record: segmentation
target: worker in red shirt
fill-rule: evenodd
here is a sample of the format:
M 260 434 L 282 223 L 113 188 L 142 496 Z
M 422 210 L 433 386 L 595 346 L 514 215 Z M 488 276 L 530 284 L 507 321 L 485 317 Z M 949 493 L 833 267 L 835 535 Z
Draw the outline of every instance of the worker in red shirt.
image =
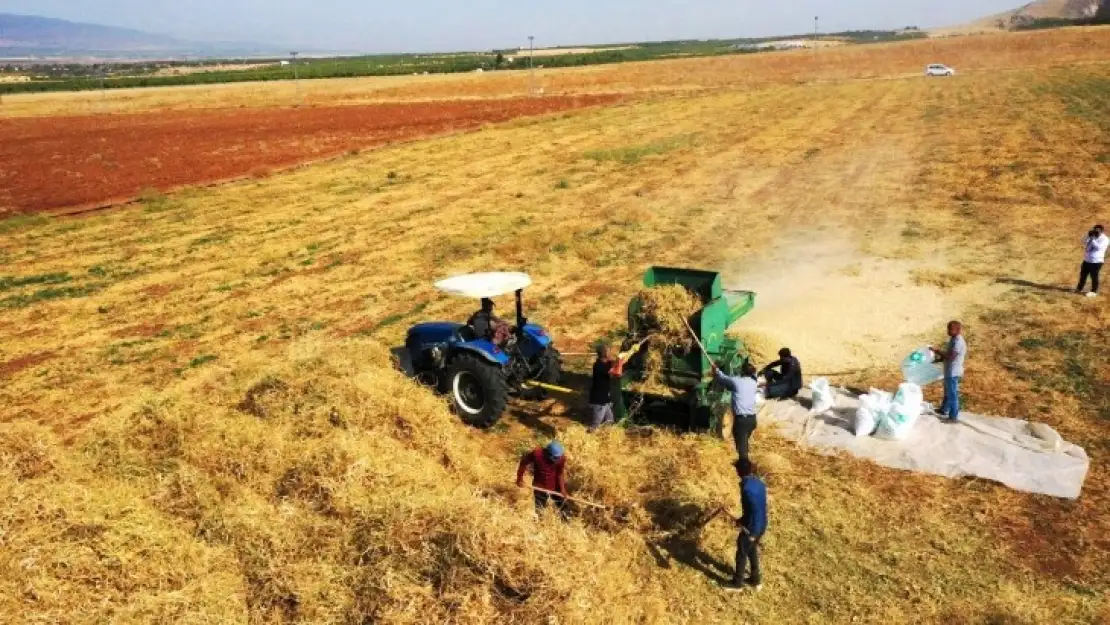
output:
M 565 457 L 563 446 L 558 441 L 553 441 L 543 448 L 538 447 L 524 454 L 519 463 L 517 474 L 517 487 L 524 487 L 524 475 L 529 465 L 532 465 L 533 475 L 533 487 L 540 490 L 534 490 L 534 498 L 537 514 L 545 507 L 550 499 L 565 518 L 565 497 L 568 496 L 564 477 Z

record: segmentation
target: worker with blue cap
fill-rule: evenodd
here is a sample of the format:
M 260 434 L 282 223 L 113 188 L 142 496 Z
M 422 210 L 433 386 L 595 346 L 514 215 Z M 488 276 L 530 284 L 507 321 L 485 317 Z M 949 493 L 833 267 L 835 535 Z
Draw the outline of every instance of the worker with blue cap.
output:
M 563 447 L 558 441 L 551 441 L 545 448 L 538 447 L 524 454 L 519 463 L 517 474 L 517 487 L 524 487 L 524 475 L 529 466 L 532 465 L 534 500 L 537 513 L 545 508 L 549 500 L 553 502 L 556 508 L 565 516 L 564 506 L 567 493 L 564 474 L 565 466 L 565 452 Z

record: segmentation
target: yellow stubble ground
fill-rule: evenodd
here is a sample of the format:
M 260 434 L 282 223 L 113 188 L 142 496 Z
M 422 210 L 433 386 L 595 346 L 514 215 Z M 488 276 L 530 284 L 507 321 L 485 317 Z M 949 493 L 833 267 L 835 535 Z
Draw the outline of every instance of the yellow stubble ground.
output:
M 1083 68 L 972 74 L 948 81 L 913 79 L 786 86 L 669 97 L 487 128 L 481 132 L 385 149 L 262 179 L 181 193 L 81 219 L 8 222 L 0 238 L 4 276 L 70 273 L 65 286 L 95 286 L 93 294 L 5 308 L 0 315 L 3 422 L 33 442 L 4 449 L 8 537 L 4 613 L 78 620 L 261 620 L 502 621 L 617 622 L 1095 622 L 1105 614 L 1107 357 L 1091 347 L 1107 334 L 1106 306 L 1050 289 L 1071 286 L 1080 237 L 1106 207 L 1105 127 L 1059 91 L 1108 79 L 1106 65 Z M 953 481 L 885 470 L 861 461 L 818 456 L 782 441 L 764 423 L 753 444 L 771 482 L 774 525 L 764 555 L 768 585 L 758 597 L 724 596 L 712 581 L 731 560 L 732 529 L 711 524 L 697 545 L 657 539 L 658 525 L 528 524 L 521 499 L 485 499 L 511 477 L 514 453 L 554 432 L 571 443 L 573 487 L 586 496 L 644 512 L 666 502 L 733 501 L 728 448 L 715 440 L 664 435 L 642 447 L 619 431 L 591 439 L 563 415 L 579 405 L 551 399 L 539 412 L 517 405 L 499 432 L 476 434 L 439 413 L 424 393 L 392 380 L 372 351 L 363 364 L 352 340 L 393 346 L 415 320 L 463 318 L 473 304 L 434 293 L 432 280 L 457 272 L 502 269 L 530 271 L 529 312 L 572 351 L 621 326 L 625 305 L 650 263 L 721 269 L 733 287 L 758 286 L 773 316 L 756 314 L 739 328 L 793 344 L 804 361 L 841 369 L 841 382 L 891 385 L 895 363 L 885 357 L 940 337 L 943 321 L 957 314 L 967 322 L 972 356 L 965 386 L 971 409 L 1048 422 L 1092 453 L 1092 473 L 1078 503 L 1020 494 L 980 481 Z M 286 380 L 313 380 L 305 396 L 368 410 L 415 393 L 368 425 L 308 438 L 283 420 L 248 419 L 233 407 L 251 381 L 271 370 Z M 380 539 L 381 559 L 365 565 L 351 529 L 387 503 L 411 511 Z M 323 487 L 287 487 L 289 472 L 308 463 L 328 478 Z M 144 406 L 167 399 L 175 407 L 152 410 L 170 441 L 134 425 Z M 281 364 L 313 349 L 345 354 L 329 364 Z M 258 464 L 226 479 L 215 458 L 240 456 Z M 136 446 L 138 459 L 104 461 L 104 449 L 121 440 Z M 335 387 L 346 373 L 373 376 L 363 395 Z M 422 526 L 464 541 L 454 548 L 419 538 Z M 43 473 L 21 468 L 37 444 L 48 461 Z M 342 506 L 318 504 L 319 489 L 351 498 Z M 44 286 L 8 288 L 3 297 L 33 296 Z M 67 569 L 65 553 L 101 553 Z M 469 571 L 464 588 L 436 571 Z M 1095 111 L 1106 92 L 1088 90 L 1083 97 Z M 165 503 L 180 491 L 205 495 Z M 369 587 L 358 571 L 387 581 Z

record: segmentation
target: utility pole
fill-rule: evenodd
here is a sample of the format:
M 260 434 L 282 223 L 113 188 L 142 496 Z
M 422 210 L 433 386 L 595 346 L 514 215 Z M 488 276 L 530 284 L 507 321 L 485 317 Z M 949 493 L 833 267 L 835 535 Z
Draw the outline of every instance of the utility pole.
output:
M 0 104 L 3 104 L 3 91 L 0 91 Z M 4 27 L 0 26 L 0 39 L 3 39 L 3 28 Z
M 0 40 L 3 40 L 4 36 L 4 32 L 3 27 L 4 26 L 0 25 Z M 4 92 L 0 91 L 0 105 L 4 104 L 3 103 L 3 93 Z
M 534 52 L 534 36 L 528 36 L 530 53 L 529 58 L 529 68 L 530 72 L 529 83 L 529 95 L 535 95 L 536 88 L 535 83 Z
M 299 79 L 299 74 L 297 64 L 297 58 L 300 52 L 294 51 L 290 52 L 294 72 L 295 88 L 295 96 L 296 104 L 300 105 Z
M 815 16 L 814 21 L 815 19 L 814 40 L 814 47 L 815 53 L 817 52 L 819 45 L 818 41 L 819 37 L 819 16 Z
M 105 86 L 105 80 L 109 70 L 109 65 L 106 63 L 101 66 L 100 75 L 100 88 L 102 97 L 102 101 L 107 101 L 107 96 Z

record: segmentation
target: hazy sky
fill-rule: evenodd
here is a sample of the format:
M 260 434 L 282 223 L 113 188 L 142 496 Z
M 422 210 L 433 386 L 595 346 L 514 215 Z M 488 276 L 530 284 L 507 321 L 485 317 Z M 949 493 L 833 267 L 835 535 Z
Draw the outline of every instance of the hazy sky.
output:
M 814 15 L 821 16 L 821 31 L 896 28 L 914 24 L 923 27 L 956 24 L 1021 5 L 1025 0 L 549 0 L 195 0 L 0 0 L 0 12 L 19 13 L 127 27 L 200 41 L 241 41 L 305 48 L 370 51 L 420 51 L 507 48 L 527 44 L 527 35 L 535 35 L 537 46 L 651 40 L 721 38 L 785 34 L 812 31 Z

